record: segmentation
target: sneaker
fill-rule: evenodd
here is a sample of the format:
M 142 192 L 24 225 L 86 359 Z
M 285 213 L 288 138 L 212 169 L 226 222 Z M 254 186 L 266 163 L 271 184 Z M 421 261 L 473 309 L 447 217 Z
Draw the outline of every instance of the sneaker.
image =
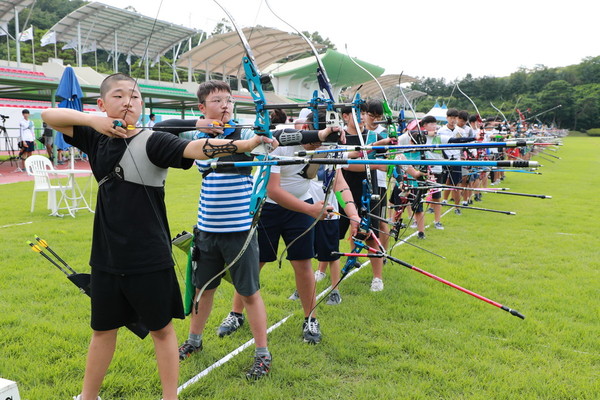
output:
M 443 230 L 445 229 L 441 222 L 435 222 L 434 225 L 435 229 Z
M 254 360 L 254 364 L 246 374 L 246 378 L 249 380 L 257 380 L 265 376 L 269 373 L 271 367 L 272 361 L 272 356 L 270 355 L 266 356 L 262 355 L 255 355 Z
M 288 300 L 297 300 L 299 299 L 299 295 L 296 289 L 288 298 Z
M 425 239 L 426 237 L 424 232 L 418 232 L 418 239 Z
M 336 305 L 340 304 L 342 300 L 340 295 L 338 291 L 332 291 L 328 297 L 328 299 L 326 303 L 328 305 Z
M 414 219 L 410 226 L 410 228 L 415 229 L 417 229 L 417 223 Z
M 462 213 L 460 209 L 459 208 L 455 208 L 454 211 L 455 214 L 458 215 L 462 215 Z
M 384 289 L 384 285 L 382 279 L 378 278 L 373 278 L 370 290 L 374 292 L 382 291 Z
M 325 273 L 318 270 L 314 272 L 315 277 L 315 281 L 318 282 L 322 280 L 326 277 L 326 275 Z
M 464 206 L 468 206 L 469 205 L 468 201 L 463 201 L 462 204 Z
M 314 344 L 318 344 L 321 340 L 321 334 L 320 330 L 319 323 L 316 318 L 311 321 L 305 321 L 303 324 L 303 339 L 305 343 Z
M 200 346 L 197 347 L 187 341 L 186 340 L 179 348 L 179 360 L 182 361 L 186 359 L 196 352 L 201 351 L 203 347 L 201 341 Z
M 81 394 L 72 398 L 74 399 L 72 400 L 80 400 L 82 399 L 82 395 Z M 101 399 L 98 395 L 97 400 L 101 400 Z
M 447 200 L 442 200 L 442 204 L 447 204 Z
M 480 202 L 481 200 L 482 202 L 481 197 L 481 193 L 477 193 L 474 197 L 474 201 Z
M 426 213 L 431 214 L 435 213 L 434 212 L 433 208 L 431 207 L 429 207 L 426 211 Z
M 221 324 L 217 330 L 218 336 L 221 338 L 225 336 L 229 335 L 235 332 L 243 325 L 244 321 L 244 316 L 238 317 L 234 312 L 230 312 L 227 317 L 223 320 Z

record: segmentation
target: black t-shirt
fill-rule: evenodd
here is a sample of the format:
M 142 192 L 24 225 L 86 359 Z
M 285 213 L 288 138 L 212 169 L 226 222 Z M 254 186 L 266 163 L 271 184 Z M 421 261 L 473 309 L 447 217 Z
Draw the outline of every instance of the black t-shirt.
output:
M 361 207 L 359 203 L 363 192 L 362 182 L 366 179 L 366 168 L 360 171 L 349 171 L 345 169 L 342 169 L 343 175 L 350 189 L 357 204 L 357 207 Z M 351 146 L 357 146 L 361 145 L 358 135 L 350 135 L 346 134 L 346 145 Z M 375 169 L 371 167 L 371 179 L 373 187 L 372 190 L 377 190 L 377 175 Z M 365 142 L 367 142 L 367 131 L 363 131 L 362 135 Z M 377 142 L 383 138 L 379 135 L 377 135 Z
M 164 188 L 147 186 L 112 178 L 99 186 L 96 206 L 90 266 L 110 273 L 125 274 L 132 274 L 155 271 L 172 267 L 170 233 L 166 213 Z M 88 127 L 76 126 L 72 138 L 65 136 L 65 140 L 88 154 L 90 165 L 96 180 L 99 181 L 111 173 L 127 149 L 125 139 L 107 137 Z M 183 158 L 183 152 L 189 141 L 164 132 L 155 132 L 149 137 L 146 147 L 147 154 L 152 163 L 161 168 L 170 167 L 188 169 L 193 165 L 193 160 Z

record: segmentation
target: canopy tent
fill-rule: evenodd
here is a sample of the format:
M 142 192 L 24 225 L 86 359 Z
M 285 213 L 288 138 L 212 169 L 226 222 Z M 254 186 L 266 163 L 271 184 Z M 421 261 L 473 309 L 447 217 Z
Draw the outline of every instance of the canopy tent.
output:
M 446 111 L 447 113 L 447 107 L 444 103 L 441 107 L 437 101 L 434 106 L 427 114 L 435 117 L 437 121 L 447 122 Z
M 147 62 L 163 55 L 181 42 L 190 38 L 200 31 L 179 25 L 145 16 L 139 13 L 97 2 L 91 2 L 70 13 L 54 25 L 50 30 L 56 32 L 56 40 L 64 42 L 76 49 L 79 57 L 78 63 L 81 67 L 81 59 L 82 49 L 92 49 L 98 47 L 112 54 L 115 72 L 117 69 L 117 59 L 121 55 L 144 57 Z M 121 30 L 124 25 L 128 27 L 126 33 Z M 117 34 L 120 29 L 122 34 Z

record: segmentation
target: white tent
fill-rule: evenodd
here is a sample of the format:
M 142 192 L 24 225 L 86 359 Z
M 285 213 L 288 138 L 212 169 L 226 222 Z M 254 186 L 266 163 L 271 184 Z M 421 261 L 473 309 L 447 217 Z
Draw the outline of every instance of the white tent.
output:
M 447 107 L 444 103 L 441 107 L 437 101 L 434 106 L 426 115 L 430 115 L 435 117 L 437 121 L 447 122 L 446 114 L 447 110 Z

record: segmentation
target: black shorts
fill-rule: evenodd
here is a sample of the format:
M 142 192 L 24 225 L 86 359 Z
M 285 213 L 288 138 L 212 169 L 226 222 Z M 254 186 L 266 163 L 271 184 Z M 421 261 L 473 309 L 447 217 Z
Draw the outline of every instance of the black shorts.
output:
M 182 298 L 174 269 L 170 268 L 148 273 L 127 275 L 110 274 L 92 267 L 91 282 L 91 328 L 97 331 L 111 330 L 140 321 L 151 331 L 161 330 L 174 318 L 184 319 L 184 312 Z
M 285 244 L 288 244 L 306 231 L 315 220 L 306 214 L 287 209 L 277 204 L 269 203 L 265 203 L 263 207 L 259 223 L 258 234 L 259 251 L 260 262 L 269 262 L 277 260 L 278 247 L 280 238 L 283 238 Z M 315 256 L 314 245 L 314 229 L 311 230 L 298 239 L 288 250 L 286 259 L 291 260 L 300 260 L 311 259 Z M 312 200 L 308 200 L 309 203 L 312 204 Z
M 450 166 L 448 170 L 448 174 L 447 179 L 449 180 L 449 184 L 453 186 L 456 186 L 460 184 L 462 180 L 462 166 Z
M 219 286 L 223 275 L 218 273 L 239 254 L 248 237 L 249 231 L 219 233 L 199 231 L 195 238 L 195 245 L 199 252 L 198 256 L 197 267 L 193 270 L 192 279 L 195 287 L 201 288 L 213 277 L 217 276 L 207 287 L 207 289 L 214 289 Z M 247 247 L 236 263 L 228 270 L 233 284 L 237 292 L 243 296 L 251 296 L 260 289 L 258 250 L 257 236 L 255 232 Z
M 314 246 L 315 244 L 316 257 L 318 261 L 326 262 L 338 260 L 341 257 L 337 255 L 331 255 L 331 252 L 339 252 L 339 225 L 340 219 L 334 219 L 332 220 L 323 220 L 318 222 L 315 227 L 315 239 Z
M 23 152 L 27 152 L 30 153 L 34 151 L 35 149 L 34 145 L 34 141 L 25 141 L 25 146 L 21 148 Z
M 432 194 L 432 198 L 433 200 L 437 200 L 441 199 L 442 195 L 442 190 L 440 189 L 434 189 L 433 193 Z M 434 174 L 436 181 L 437 182 L 441 184 L 445 184 L 444 180 L 445 176 L 442 172 L 438 174 Z

